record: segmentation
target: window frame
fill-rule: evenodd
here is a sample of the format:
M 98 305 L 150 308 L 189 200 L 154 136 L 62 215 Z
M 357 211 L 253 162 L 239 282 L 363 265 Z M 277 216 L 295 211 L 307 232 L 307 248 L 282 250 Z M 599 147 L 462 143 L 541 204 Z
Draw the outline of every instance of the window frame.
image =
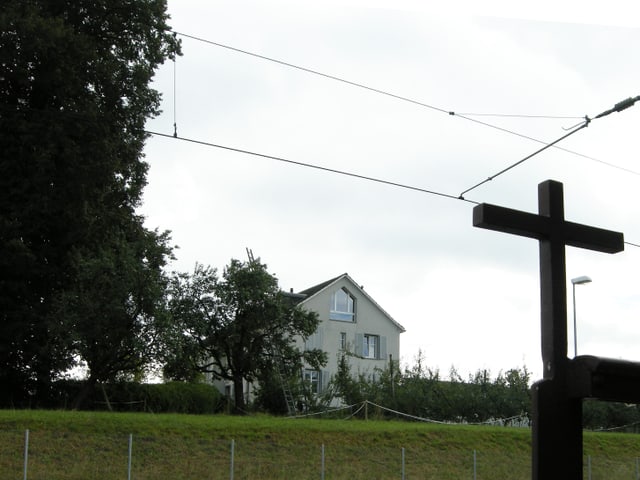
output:
M 329 319 L 332 320 L 352 323 L 356 323 L 356 298 L 344 286 L 332 293 L 330 300 L 329 313 Z M 339 301 L 338 294 L 344 294 L 347 300 L 346 305 L 347 310 L 340 310 L 338 306 Z
M 303 377 L 304 381 L 309 387 L 311 394 L 317 394 L 321 393 L 321 373 L 319 370 L 309 369 L 305 369 L 303 373 Z
M 368 359 L 380 359 L 380 336 L 372 334 L 363 334 L 362 357 Z M 373 350 L 373 352 L 370 351 Z

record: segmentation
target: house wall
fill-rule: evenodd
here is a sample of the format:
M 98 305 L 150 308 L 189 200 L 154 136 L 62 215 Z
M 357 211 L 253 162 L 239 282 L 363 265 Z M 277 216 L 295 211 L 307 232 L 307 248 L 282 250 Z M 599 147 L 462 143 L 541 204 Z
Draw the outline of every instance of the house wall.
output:
M 355 355 L 349 355 L 348 359 L 352 374 L 374 374 L 376 368 L 385 369 L 389 364 L 389 355 L 397 362 L 399 358 L 399 344 L 400 330 L 397 325 L 386 316 L 375 303 L 370 300 L 365 294 L 346 277 L 345 277 L 302 302 L 300 306 L 308 310 L 318 312 L 320 323 L 317 332 L 306 341 L 303 348 L 318 348 L 326 352 L 328 356 L 328 364 L 323 368 L 321 382 L 325 389 L 331 376 L 336 374 L 338 369 L 338 360 L 342 353 L 341 346 L 341 332 L 346 333 L 347 351 Z M 350 322 L 330 319 L 330 306 L 332 293 L 344 287 L 355 299 L 355 322 Z M 380 340 L 376 359 L 362 358 L 362 344 L 364 335 L 377 335 Z M 302 342 L 298 346 L 303 347 Z
M 399 361 L 400 333 L 404 330 L 382 311 L 378 305 L 373 301 L 346 275 L 327 287 L 302 301 L 299 305 L 306 310 L 317 312 L 320 322 L 316 333 L 303 342 L 301 338 L 296 341 L 299 349 L 320 349 L 327 353 L 327 364 L 319 374 L 320 392 L 326 389 L 331 377 L 338 372 L 338 360 L 344 352 L 341 347 L 341 333 L 346 333 L 346 349 L 347 353 L 352 375 L 364 374 L 374 375 L 376 368 L 383 369 L 388 367 L 390 354 L 394 362 Z M 355 299 L 355 322 L 330 319 L 331 295 L 344 287 Z M 362 357 L 362 344 L 364 335 L 376 335 L 380 340 L 376 359 Z M 206 380 L 213 384 L 224 394 L 233 399 L 233 383 L 228 381 L 215 380 L 209 375 Z M 254 386 L 248 382 L 244 382 L 244 392 L 247 403 L 253 400 Z

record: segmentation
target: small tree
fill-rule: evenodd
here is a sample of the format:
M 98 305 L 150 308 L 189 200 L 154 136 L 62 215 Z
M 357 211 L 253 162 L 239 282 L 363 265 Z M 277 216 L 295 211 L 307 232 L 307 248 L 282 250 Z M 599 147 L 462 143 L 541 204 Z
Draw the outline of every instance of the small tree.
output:
M 306 339 L 318 329 L 317 313 L 306 311 L 294 305 L 279 289 L 277 278 L 267 272 L 267 267 L 258 260 L 247 262 L 232 259 L 219 280 L 216 269 L 196 265 L 193 274 L 176 274 L 171 281 L 170 290 L 169 310 L 173 317 L 173 354 L 168 360 L 165 372 L 170 373 L 177 370 L 176 365 L 188 366 L 188 370 L 210 373 L 214 378 L 232 381 L 234 388 L 234 404 L 237 412 L 245 411 L 245 403 L 243 381 L 253 382 L 272 372 L 279 362 L 283 362 L 291 370 L 302 368 L 303 361 L 318 369 L 326 363 L 326 355 L 316 350 L 302 352 L 296 346 L 296 339 Z
M 124 376 L 142 376 L 148 368 L 160 359 L 164 345 L 160 337 L 166 320 L 165 301 L 166 279 L 162 269 L 171 254 L 171 249 L 168 245 L 168 234 L 159 234 L 145 230 L 139 222 L 131 222 L 129 231 L 119 237 L 115 235 L 106 239 L 98 254 L 76 250 L 73 264 L 77 270 L 77 282 L 60 297 L 57 304 L 60 317 L 65 318 L 60 327 L 67 328 L 71 353 L 85 363 L 88 369 L 88 377 L 74 404 L 77 409 L 97 383 L 111 381 Z

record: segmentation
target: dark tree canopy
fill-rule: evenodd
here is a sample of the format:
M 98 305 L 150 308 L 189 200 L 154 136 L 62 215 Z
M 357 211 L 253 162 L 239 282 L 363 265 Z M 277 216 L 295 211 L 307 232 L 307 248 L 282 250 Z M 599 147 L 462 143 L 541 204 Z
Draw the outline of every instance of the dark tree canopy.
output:
M 215 269 L 197 265 L 192 275 L 186 274 L 175 275 L 171 282 L 169 307 L 176 330 L 174 338 L 173 358 L 169 359 L 165 372 L 170 377 L 182 377 L 191 375 L 195 372 L 209 372 L 216 378 L 233 382 L 236 411 L 243 411 L 245 404 L 243 381 L 253 382 L 272 372 L 276 362 L 283 362 L 291 370 L 300 371 L 303 360 L 317 367 L 326 363 L 326 355 L 319 351 L 300 351 L 295 342 L 307 338 L 317 330 L 318 324 L 317 314 L 298 307 L 279 289 L 277 279 L 267 271 L 267 267 L 258 260 L 243 263 L 233 258 L 220 279 Z
M 104 305 L 97 303 L 90 308 L 91 296 L 83 296 L 81 309 L 72 314 L 78 303 L 69 301 L 71 294 L 111 276 L 110 281 L 147 269 L 160 269 L 169 253 L 166 235 L 144 230 L 143 219 L 135 214 L 146 182 L 147 164 L 143 161 L 144 121 L 158 113 L 160 95 L 149 86 L 156 67 L 179 52 L 179 45 L 168 29 L 165 0 L 28 0 L 4 2 L 0 8 L 0 199 L 0 389 L 16 397 L 45 384 L 72 364 L 72 359 L 78 356 L 82 333 L 70 319 L 78 317 L 80 310 L 88 322 Z M 129 301 L 138 301 L 141 295 L 130 292 Z M 131 268 L 113 269 L 120 262 Z M 116 297 L 99 301 L 120 302 Z M 135 285 L 131 278 L 121 283 Z

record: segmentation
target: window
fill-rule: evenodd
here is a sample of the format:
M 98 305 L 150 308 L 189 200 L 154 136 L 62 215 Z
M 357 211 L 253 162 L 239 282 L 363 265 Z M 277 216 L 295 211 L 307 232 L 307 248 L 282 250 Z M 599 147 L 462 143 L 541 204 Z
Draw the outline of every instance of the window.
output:
M 378 335 L 355 333 L 355 355 L 361 358 L 378 360 L 385 359 L 387 355 L 387 337 Z
M 305 383 L 309 386 L 311 393 L 316 394 L 320 393 L 320 372 L 317 370 L 312 370 L 306 369 L 304 372 L 304 379 Z
M 340 332 L 340 350 L 344 350 L 343 351 L 347 349 L 347 339 L 346 332 Z
M 355 298 L 349 294 L 347 290 L 343 288 L 333 293 L 331 297 L 330 311 L 329 318 L 335 320 L 351 322 L 355 321 Z
M 368 358 L 375 359 L 379 358 L 378 353 L 379 337 L 376 335 L 371 335 L 365 334 L 363 337 L 363 357 Z

